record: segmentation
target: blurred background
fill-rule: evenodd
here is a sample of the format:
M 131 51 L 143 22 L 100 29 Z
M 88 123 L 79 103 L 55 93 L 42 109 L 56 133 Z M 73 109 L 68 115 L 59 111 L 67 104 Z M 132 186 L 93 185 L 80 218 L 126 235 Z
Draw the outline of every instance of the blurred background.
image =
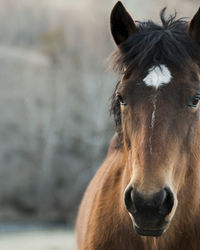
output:
M 114 89 L 118 76 L 108 69 L 108 64 L 106 59 L 115 48 L 109 29 L 109 14 L 116 1 L 100 0 L 0 0 L 0 250 L 28 250 L 51 250 L 76 250 L 73 229 L 74 223 L 81 198 L 88 183 L 105 157 L 108 145 L 114 130 L 114 125 L 109 114 L 109 99 Z M 123 3 L 136 20 L 144 20 L 148 19 L 159 20 L 159 12 L 162 7 L 167 6 L 169 14 L 176 9 L 180 17 L 193 17 L 199 6 L 199 0 L 124 0 Z

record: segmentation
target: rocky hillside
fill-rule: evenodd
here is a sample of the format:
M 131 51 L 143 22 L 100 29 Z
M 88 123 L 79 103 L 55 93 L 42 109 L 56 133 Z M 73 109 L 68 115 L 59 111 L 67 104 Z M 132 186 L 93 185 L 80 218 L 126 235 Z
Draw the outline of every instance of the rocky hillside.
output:
M 113 132 L 113 124 L 109 114 L 109 98 L 116 82 L 117 76 L 107 70 L 106 58 L 114 48 L 109 31 L 109 13 L 115 1 L 79 0 L 75 1 L 65 0 L 1 0 L 0 5 L 0 160 L 0 221 L 15 221 L 72 222 L 85 187 L 105 156 L 108 144 Z M 166 5 L 166 1 L 154 0 L 140 0 L 130 1 L 124 1 L 124 3 L 136 19 L 153 18 L 157 20 L 159 10 Z M 167 0 L 169 11 L 176 7 L 183 16 L 192 16 L 199 4 L 198 0 L 187 0 L 177 1 Z

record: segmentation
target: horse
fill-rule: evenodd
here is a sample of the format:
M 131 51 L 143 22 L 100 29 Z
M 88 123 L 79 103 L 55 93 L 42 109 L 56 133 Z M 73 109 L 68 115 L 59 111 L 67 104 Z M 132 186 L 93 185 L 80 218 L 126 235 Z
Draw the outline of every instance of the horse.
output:
M 114 68 L 120 72 L 120 79 L 115 88 L 111 103 L 111 112 L 113 113 L 116 126 L 116 130 L 110 144 L 106 158 L 87 188 L 80 206 L 76 222 L 77 244 L 79 250 L 200 250 L 200 101 L 200 8 L 189 23 L 185 18 L 177 18 L 176 13 L 166 17 L 165 7 L 160 13 L 161 25 L 151 21 L 140 22 L 133 19 L 121 2 L 117 2 L 113 8 L 110 17 L 111 33 L 116 44 L 116 49 L 112 57 L 114 62 Z

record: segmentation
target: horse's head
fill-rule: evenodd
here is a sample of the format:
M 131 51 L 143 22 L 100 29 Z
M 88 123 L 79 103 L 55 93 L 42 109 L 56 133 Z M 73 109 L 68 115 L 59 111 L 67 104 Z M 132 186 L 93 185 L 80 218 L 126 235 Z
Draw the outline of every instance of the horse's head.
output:
M 194 210 L 197 202 L 193 193 L 198 184 L 197 180 L 199 174 L 200 152 L 200 112 L 199 108 L 200 90 L 200 62 L 199 57 L 200 53 L 200 9 L 196 14 L 189 25 L 182 19 L 175 20 L 175 15 L 166 20 L 165 15 L 165 8 L 161 13 L 162 27 L 150 21 L 146 22 L 135 22 L 119 1 L 113 9 L 111 15 L 111 31 L 118 48 L 115 54 L 115 64 L 122 72 L 122 77 L 116 88 L 112 102 L 112 109 L 116 122 L 119 140 L 119 146 L 126 156 L 125 166 L 130 174 L 130 181 L 124 193 L 125 205 L 133 221 L 134 227 L 139 234 L 150 236 L 160 236 L 168 227 L 172 218 L 178 214 L 180 203 L 188 218 Z

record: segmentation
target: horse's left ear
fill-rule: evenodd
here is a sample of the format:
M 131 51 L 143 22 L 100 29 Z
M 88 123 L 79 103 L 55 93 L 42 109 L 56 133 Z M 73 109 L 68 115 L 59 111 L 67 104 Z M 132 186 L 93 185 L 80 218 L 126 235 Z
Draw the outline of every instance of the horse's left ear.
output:
M 195 40 L 200 46 L 200 7 L 199 9 L 192 19 L 189 25 L 189 33 L 193 40 Z
M 114 7 L 113 7 L 110 18 L 111 32 L 113 37 L 116 44 L 119 45 L 126 40 L 127 40 L 127 38 L 137 30 L 137 27 L 134 21 L 127 11 L 126 10 L 122 3 L 119 0 Z

